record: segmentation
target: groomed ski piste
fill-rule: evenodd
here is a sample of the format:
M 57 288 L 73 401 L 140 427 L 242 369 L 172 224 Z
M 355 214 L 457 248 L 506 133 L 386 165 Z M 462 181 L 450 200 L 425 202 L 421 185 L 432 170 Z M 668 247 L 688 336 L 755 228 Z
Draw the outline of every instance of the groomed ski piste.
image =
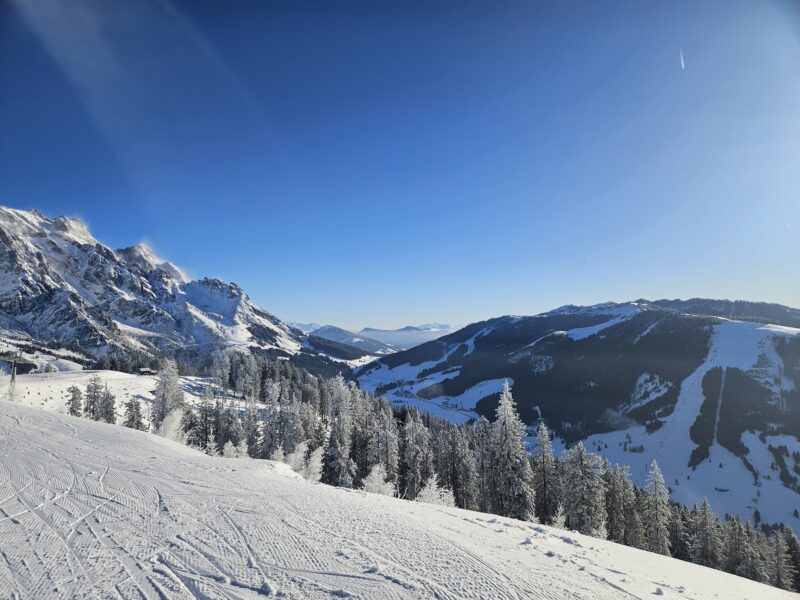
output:
M 546 599 L 671 598 L 768 599 L 794 597 L 786 592 L 710 569 L 561 530 L 475 512 L 421 504 L 303 481 L 284 464 L 261 460 L 213 458 L 152 434 L 0 401 L 0 598 L 40 599 L 61 598 L 228 599 L 281 598 L 527 598 Z

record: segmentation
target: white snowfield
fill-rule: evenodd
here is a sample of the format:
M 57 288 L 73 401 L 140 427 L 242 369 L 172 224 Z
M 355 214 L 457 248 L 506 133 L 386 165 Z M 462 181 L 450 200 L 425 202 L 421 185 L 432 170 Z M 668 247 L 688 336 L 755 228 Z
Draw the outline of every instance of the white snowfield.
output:
M 199 598 L 244 599 L 271 596 L 289 598 L 355 597 L 364 598 L 544 598 L 687 598 L 754 599 L 787 598 L 791 594 L 713 570 L 551 528 L 473 512 L 431 506 L 309 483 L 296 476 L 283 464 L 245 459 L 212 458 L 153 435 L 4 402 L 0 404 L 0 598 L 133 598 L 156 599 Z

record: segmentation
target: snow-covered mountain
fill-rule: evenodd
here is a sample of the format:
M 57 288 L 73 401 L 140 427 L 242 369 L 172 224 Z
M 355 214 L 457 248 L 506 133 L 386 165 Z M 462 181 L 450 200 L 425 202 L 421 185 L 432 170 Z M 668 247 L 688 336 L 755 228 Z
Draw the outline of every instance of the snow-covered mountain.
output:
M 254 304 L 239 286 L 216 279 L 189 280 L 178 267 L 158 257 L 145 244 L 114 250 L 97 241 L 80 219 L 68 217 L 48 218 L 36 211 L 0 208 L 0 325 L 6 339 L 48 342 L 94 356 L 132 352 L 172 354 L 191 362 L 201 362 L 210 352 L 227 347 L 236 347 L 291 358 L 307 366 L 314 364 L 331 372 L 342 368 L 341 361 L 353 358 L 349 349 L 328 343 L 325 349 L 316 348 L 315 341 Z
M 368 354 L 375 356 L 379 356 L 394 353 L 399 349 L 369 337 L 351 332 L 341 328 L 330 325 L 326 325 L 318 328 L 312 331 L 311 335 L 338 342 L 342 344 L 356 348 Z
M 533 317 L 501 317 L 471 325 L 435 341 L 381 359 L 363 368 L 358 375 L 361 387 L 459 421 L 493 413 L 503 381 L 510 381 L 521 414 L 530 425 L 543 418 L 565 444 L 581 440 L 616 462 L 630 464 L 634 478 L 643 484 L 648 461 L 654 457 L 660 462 L 675 499 L 689 505 L 708 495 L 718 513 L 734 513 L 799 526 L 800 500 L 800 329 L 796 328 L 799 311 L 778 305 L 705 300 L 640 302 L 583 307 L 567 306 Z
M 437 339 L 453 331 L 448 324 L 433 323 L 414 326 L 410 325 L 397 329 L 392 330 L 366 327 L 358 332 L 359 335 L 371 338 L 393 347 L 401 349 L 409 349 L 429 341 Z
M 286 464 L 260 460 L 210 457 L 192 449 L 151 434 L 0 401 L 0 460 L 2 509 L 0 513 L 0 597 L 33 600 L 88 597 L 128 599 L 254 598 L 513 598 L 610 600 L 614 598 L 775 599 L 791 597 L 790 593 L 690 563 L 550 527 L 464 510 L 435 506 L 303 481 Z
M 304 333 L 308 334 L 322 327 L 319 323 L 313 322 L 288 322 L 287 324 L 292 327 L 299 330 Z

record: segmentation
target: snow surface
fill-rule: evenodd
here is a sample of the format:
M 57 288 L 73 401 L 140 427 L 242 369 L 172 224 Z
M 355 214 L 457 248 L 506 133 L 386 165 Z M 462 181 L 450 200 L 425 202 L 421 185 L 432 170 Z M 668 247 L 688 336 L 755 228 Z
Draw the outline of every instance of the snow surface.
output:
M 251 599 L 267 597 L 302 598 L 477 598 L 594 599 L 663 597 L 668 598 L 774 599 L 789 597 L 785 592 L 721 572 L 553 528 L 452 508 L 444 508 L 309 483 L 278 462 L 213 458 L 153 435 L 0 401 L 0 597 L 43 600 L 68 597 L 170 599 L 192 598 Z
M 696 445 L 690 438 L 689 430 L 697 418 L 703 401 L 702 380 L 707 372 L 716 367 L 731 367 L 749 371 L 758 364 L 765 364 L 761 357 L 768 357 L 767 366 L 761 366 L 765 382 L 773 382 L 775 377 L 782 372 L 780 359 L 774 349 L 775 336 L 792 336 L 800 334 L 798 329 L 740 321 L 723 320 L 715 326 L 707 360 L 680 385 L 679 397 L 674 410 L 661 428 L 650 434 L 641 426 L 590 436 L 584 442 L 588 449 L 598 452 L 613 462 L 630 465 L 632 478 L 639 486 L 644 484 L 650 459 L 655 458 L 661 466 L 673 500 L 689 505 L 702 502 L 703 497 L 707 496 L 713 509 L 721 516 L 726 513 L 739 514 L 752 520 L 756 508 L 765 522 L 783 522 L 800 530 L 800 519 L 794 516 L 795 509 L 800 510 L 800 495 L 781 484 L 778 470 L 773 468 L 774 458 L 766 446 L 777 443 L 769 435 L 765 444 L 755 433 L 747 432 L 741 437 L 749 452 L 746 458 L 761 475 L 759 487 L 754 486 L 754 478 L 740 459 L 715 441 L 710 448 L 710 457 L 693 469 L 688 467 L 690 455 Z M 649 388 L 643 384 L 638 404 L 657 398 L 658 382 L 651 381 Z M 789 453 L 800 450 L 800 441 L 791 436 L 782 436 L 780 443 L 788 445 Z M 630 447 L 644 446 L 644 452 L 637 453 L 624 450 L 625 442 Z M 785 386 L 783 382 L 778 385 L 772 384 L 773 390 Z M 649 381 L 640 377 L 639 384 Z

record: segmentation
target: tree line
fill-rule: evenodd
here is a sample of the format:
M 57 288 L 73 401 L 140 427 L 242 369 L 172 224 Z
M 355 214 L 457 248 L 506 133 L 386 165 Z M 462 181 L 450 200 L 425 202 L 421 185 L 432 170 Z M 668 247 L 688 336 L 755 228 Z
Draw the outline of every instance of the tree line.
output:
M 493 422 L 483 418 L 459 426 L 414 408 L 397 407 L 341 378 L 322 379 L 289 363 L 237 352 L 220 354 L 206 372 L 215 382 L 196 405 L 185 404 L 175 362 L 166 359 L 161 367 L 149 416 L 149 427 L 211 455 L 283 460 L 310 480 L 413 500 L 453 506 L 551 525 L 721 570 L 788 590 L 800 590 L 800 542 L 790 528 L 783 526 L 754 528 L 749 521 L 727 514 L 721 521 L 705 499 L 701 505 L 688 507 L 672 502 L 663 475 L 653 459 L 644 488 L 633 485 L 627 465 L 613 465 L 578 442 L 558 457 L 554 454 L 550 432 L 543 421 L 536 427 L 534 452 L 526 451 L 527 429 L 519 417 L 510 387 L 504 385 Z M 70 414 L 114 422 L 114 397 L 93 377 L 81 404 L 81 391 L 73 386 L 67 404 Z M 124 426 L 147 430 L 139 401 L 131 398 L 125 405 Z

